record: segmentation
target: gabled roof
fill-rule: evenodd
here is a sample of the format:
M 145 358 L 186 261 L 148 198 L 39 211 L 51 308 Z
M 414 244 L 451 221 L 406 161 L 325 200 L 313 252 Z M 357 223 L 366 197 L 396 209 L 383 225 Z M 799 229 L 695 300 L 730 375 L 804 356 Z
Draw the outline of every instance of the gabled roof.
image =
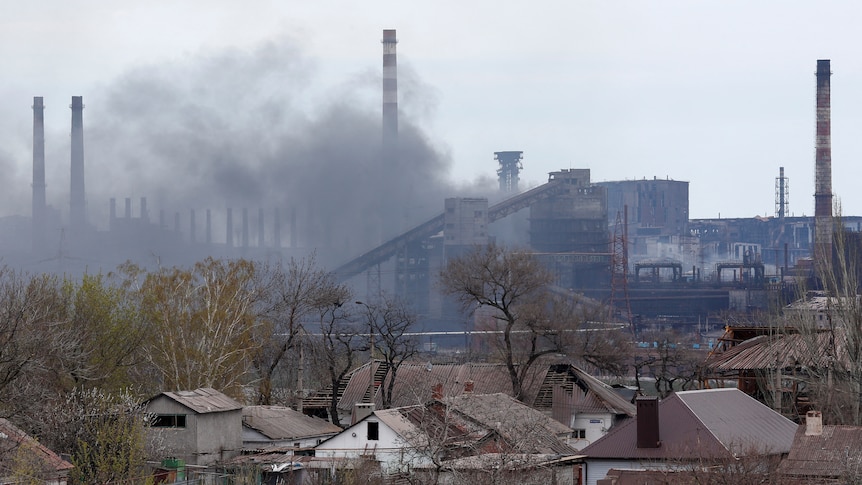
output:
M 42 445 L 35 439 L 28 435 L 4 418 L 0 418 L 0 477 L 8 473 L 9 461 L 14 459 L 21 446 L 29 447 L 29 451 L 38 461 L 45 472 L 64 473 L 75 467 L 70 463 L 64 460 L 54 452 Z
M 678 392 L 660 402 L 658 407 L 660 440 L 662 444 L 657 448 L 637 448 L 637 419 L 644 419 L 639 416 L 614 428 L 605 436 L 583 449 L 582 453 L 592 458 L 609 459 L 631 459 L 684 460 L 701 458 L 712 459 L 725 459 L 753 454 L 774 454 L 787 453 L 790 449 L 796 429 L 796 424 L 735 388 L 716 389 Z
M 430 401 L 423 405 L 415 405 L 376 411 L 342 432 L 349 433 L 356 426 L 373 417 L 396 433 L 403 441 L 418 449 L 426 448 L 445 449 L 447 454 L 460 456 L 489 451 L 500 451 L 496 445 L 485 447 L 486 443 L 500 439 L 499 445 L 509 452 L 534 454 L 573 455 L 578 453 L 557 437 L 570 434 L 572 430 L 542 413 L 504 394 L 485 395 L 468 393 L 457 397 Z
M 212 388 L 201 388 L 189 391 L 164 392 L 146 401 L 149 402 L 161 396 L 165 396 L 188 408 L 198 414 L 232 411 L 242 409 L 243 406 L 238 402 L 224 394 Z
M 243 425 L 259 432 L 271 440 L 285 440 L 337 434 L 342 431 L 340 427 L 321 419 L 308 416 L 287 407 L 279 406 L 247 406 L 242 409 L 242 417 Z
M 399 367 L 392 397 L 392 406 L 399 407 L 426 402 L 432 398 L 432 388 L 439 383 L 443 396 L 458 396 L 465 392 L 465 383 L 472 382 L 474 394 L 512 394 L 512 385 L 506 366 L 502 364 L 470 363 L 462 364 L 434 364 L 407 362 Z M 580 403 L 589 407 L 590 412 L 600 411 L 633 416 L 636 412 L 634 405 L 621 396 L 609 386 L 578 367 L 567 363 L 535 364 L 524 381 L 524 403 L 539 408 L 551 408 L 554 387 L 562 385 L 570 392 L 580 395 Z M 367 402 L 370 377 L 374 376 L 374 400 L 378 407 L 382 407 L 382 397 L 378 389 L 389 379 L 390 373 L 383 362 L 376 361 L 363 365 L 351 373 L 348 380 L 344 383 L 338 406 L 342 410 L 349 413 L 356 402 Z
M 862 427 L 852 426 L 823 426 L 821 434 L 809 436 L 805 434 L 806 426 L 801 424 L 797 430 L 792 447 L 787 457 L 781 463 L 778 468 L 778 473 L 783 476 L 791 477 L 826 478 L 841 478 L 845 473 L 857 471 L 862 462 Z

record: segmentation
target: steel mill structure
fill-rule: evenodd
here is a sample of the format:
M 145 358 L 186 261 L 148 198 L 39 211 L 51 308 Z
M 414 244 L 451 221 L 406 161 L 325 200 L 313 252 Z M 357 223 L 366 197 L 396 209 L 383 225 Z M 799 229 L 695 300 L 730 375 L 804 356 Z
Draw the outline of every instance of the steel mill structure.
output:
M 606 300 L 612 295 L 627 318 L 675 315 L 690 323 L 726 310 L 748 311 L 769 306 L 769 292 L 796 277 L 808 277 L 816 268 L 829 268 L 833 247 L 830 117 L 830 60 L 817 60 L 815 216 L 797 217 L 788 212 L 788 181 L 782 166 L 776 182 L 776 212 L 774 217 L 689 219 L 689 183 L 668 176 L 595 183 L 588 168 L 560 170 L 549 174 L 548 182 L 520 193 L 519 182 L 524 156 L 522 151 L 494 151 L 500 190 L 485 197 L 448 197 L 440 202 L 441 213 L 388 239 L 378 236 L 374 247 L 341 246 L 324 260 L 339 281 L 350 282 L 358 292 L 391 292 L 407 299 L 431 329 L 461 328 L 447 302 L 436 288 L 435 278 L 448 260 L 488 241 L 527 247 L 550 269 L 559 288 Z M 240 221 L 234 221 L 234 206 L 200 212 L 148 205 L 147 197 L 139 197 L 137 209 L 128 196 L 120 214 L 112 197 L 106 231 L 98 229 L 99 221 L 88 221 L 85 181 L 83 97 L 74 95 L 72 101 L 69 216 L 46 205 L 44 98 L 33 97 L 33 151 L 32 214 L 29 220 L 20 217 L 0 219 L 0 248 L 8 264 L 19 264 L 28 271 L 70 274 L 112 269 L 128 259 L 144 265 L 190 265 L 206 256 L 266 260 L 300 257 L 328 249 L 301 246 L 301 233 L 311 227 L 301 223 L 295 207 L 237 207 Z M 396 32 L 383 30 L 381 164 L 408 163 L 398 159 L 398 121 Z M 527 214 L 517 241 L 508 238 L 518 229 L 511 223 L 502 230 L 500 222 L 519 212 Z M 849 230 L 860 232 L 862 219 L 847 215 L 841 219 Z M 369 213 L 364 226 L 379 235 L 381 222 Z M 99 261 L 112 267 L 95 267 L 87 261 Z M 621 228 L 619 214 L 627 214 Z M 650 270 L 642 279 L 640 269 Z

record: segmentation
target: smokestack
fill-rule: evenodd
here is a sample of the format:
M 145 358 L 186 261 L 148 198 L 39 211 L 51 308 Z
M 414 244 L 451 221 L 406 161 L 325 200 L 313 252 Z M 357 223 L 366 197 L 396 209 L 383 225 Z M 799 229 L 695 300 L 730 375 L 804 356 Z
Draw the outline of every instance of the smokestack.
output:
M 776 215 L 781 222 L 787 215 L 787 210 L 789 202 L 789 181 L 785 174 L 784 167 L 780 167 L 780 171 L 779 176 L 776 180 Z
M 140 216 L 142 223 L 147 223 L 149 220 L 147 205 L 147 201 L 146 197 L 140 197 Z
M 32 106 L 33 112 L 33 168 L 32 191 L 32 248 L 34 252 L 41 252 L 45 249 L 46 237 L 46 195 L 45 170 L 44 110 L 43 97 L 34 97 Z
M 82 96 L 73 96 L 71 105 L 72 115 L 71 150 L 70 224 L 71 228 L 83 228 L 86 224 L 86 214 L 84 166 L 83 123 L 83 107 Z
M 395 155 L 397 145 L 398 125 L 397 86 L 396 29 L 385 29 L 383 33 L 383 64 L 382 87 L 382 107 L 383 123 L 382 136 L 384 163 L 393 164 L 397 162 Z
M 211 210 L 207 208 L 206 212 L 205 225 L 205 240 L 208 245 L 212 243 L 212 235 L 211 231 L 212 227 L 211 222 Z
M 132 215 L 131 206 L 131 198 L 126 197 L 124 201 L 125 202 L 124 209 L 124 216 L 126 220 L 130 220 Z
M 830 79 L 831 75 L 830 60 L 818 60 L 816 76 L 816 131 L 815 154 L 815 229 L 814 254 L 815 268 L 820 271 L 831 271 L 833 222 L 832 218 L 831 149 L 831 122 Z
M 190 213 L 190 241 L 193 245 L 196 241 L 196 227 L 195 210 L 191 208 Z
M 243 207 L 242 212 L 242 248 L 249 248 L 249 230 L 248 209 Z
M 227 211 L 226 245 L 229 247 L 233 247 L 233 229 L 232 212 L 232 208 L 228 208 Z
M 111 199 L 110 197 L 109 219 L 109 223 L 112 228 L 116 218 L 116 199 L 112 197 Z
M 274 246 L 277 250 L 281 248 L 281 223 L 279 207 L 274 209 L 274 227 L 273 231 L 274 237 Z
M 259 207 L 258 216 L 258 239 L 257 243 L 258 247 L 264 247 L 264 209 Z
M 636 398 L 637 413 L 636 420 L 636 436 L 637 448 L 658 448 L 660 444 L 659 412 L 658 408 L 659 402 L 658 398 L 654 396 L 645 396 Z

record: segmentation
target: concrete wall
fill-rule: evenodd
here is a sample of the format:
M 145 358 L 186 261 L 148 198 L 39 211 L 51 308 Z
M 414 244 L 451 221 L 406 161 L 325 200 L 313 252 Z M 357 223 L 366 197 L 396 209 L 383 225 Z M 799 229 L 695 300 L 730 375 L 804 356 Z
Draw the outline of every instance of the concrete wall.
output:
M 153 458 L 176 457 L 191 465 L 204 465 L 238 456 L 242 446 L 241 410 L 201 414 L 195 414 L 192 410 L 161 394 L 147 404 L 146 412 L 152 414 L 173 414 L 186 416 L 186 426 L 182 428 L 148 428 L 147 438 L 152 447 L 159 456 Z

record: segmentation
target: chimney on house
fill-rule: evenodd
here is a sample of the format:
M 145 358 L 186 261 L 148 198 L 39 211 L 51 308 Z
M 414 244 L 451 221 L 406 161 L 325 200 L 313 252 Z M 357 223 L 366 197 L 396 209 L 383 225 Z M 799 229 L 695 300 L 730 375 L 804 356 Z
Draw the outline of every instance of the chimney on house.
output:
M 806 426 L 805 435 L 808 436 L 820 436 L 822 433 L 823 424 L 822 426 L 822 413 L 819 411 L 808 411 L 806 414 L 806 418 L 805 422 Z
M 472 393 L 474 390 L 474 381 L 470 380 L 466 380 L 464 384 L 464 393 Z
M 432 399 L 437 400 L 441 400 L 443 397 L 443 387 L 441 383 L 436 383 L 432 388 Z
M 659 401 L 657 397 L 653 396 L 643 396 L 637 398 L 636 402 L 637 408 L 637 415 L 636 419 L 637 431 L 637 448 L 657 448 L 661 445 L 660 438 L 659 413 L 658 407 Z

